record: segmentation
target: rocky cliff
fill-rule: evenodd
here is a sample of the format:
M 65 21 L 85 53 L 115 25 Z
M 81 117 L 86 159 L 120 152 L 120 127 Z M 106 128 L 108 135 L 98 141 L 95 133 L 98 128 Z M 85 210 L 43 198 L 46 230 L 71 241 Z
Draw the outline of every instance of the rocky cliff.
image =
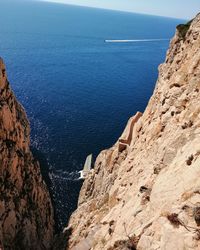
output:
M 80 194 L 78 208 L 72 216 L 69 224 L 72 234 L 69 243 L 69 249 L 84 250 L 117 249 L 121 250 L 130 249 L 150 250 L 160 249 L 167 250 L 200 249 L 200 123 L 200 14 L 194 20 L 186 25 L 178 25 L 175 36 L 172 40 L 167 55 L 165 63 L 159 67 L 159 77 L 153 94 L 144 113 L 138 113 L 130 119 L 123 134 L 113 147 L 100 153 L 96 161 L 94 169 L 85 181 Z
M 10 88 L 7 78 L 6 71 L 3 61 L 0 58 L 0 249 L 38 250 L 43 249 L 49 249 L 52 241 L 53 233 L 53 211 L 49 194 L 40 172 L 39 163 L 34 158 L 30 150 L 30 137 L 29 139 L 30 129 L 29 124 L 23 107 L 19 104 Z

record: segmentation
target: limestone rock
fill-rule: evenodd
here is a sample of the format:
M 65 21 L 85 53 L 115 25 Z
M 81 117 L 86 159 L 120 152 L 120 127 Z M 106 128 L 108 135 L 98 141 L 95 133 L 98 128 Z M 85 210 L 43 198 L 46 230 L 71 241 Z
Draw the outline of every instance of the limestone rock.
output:
M 30 129 L 26 114 L 23 108 L 17 101 L 9 85 L 7 78 L 5 66 L 2 59 L 0 59 L 0 248 L 7 250 L 17 249 L 36 250 L 45 249 L 49 249 L 51 245 L 53 234 L 53 210 L 49 193 L 41 175 L 39 164 L 30 151 Z
M 126 249 L 155 250 L 159 249 L 168 250 L 200 249 L 199 205 L 200 199 L 200 186 L 199 182 L 200 174 L 200 14 L 187 26 L 179 26 L 168 50 L 166 60 L 159 68 L 159 77 L 153 94 L 143 115 L 138 113 L 136 117 L 131 119 L 126 127 L 124 135 L 109 149 L 101 152 L 96 161 L 93 173 L 85 180 L 80 194 L 78 208 L 71 217 L 69 225 L 73 229 L 68 248 L 75 250 Z

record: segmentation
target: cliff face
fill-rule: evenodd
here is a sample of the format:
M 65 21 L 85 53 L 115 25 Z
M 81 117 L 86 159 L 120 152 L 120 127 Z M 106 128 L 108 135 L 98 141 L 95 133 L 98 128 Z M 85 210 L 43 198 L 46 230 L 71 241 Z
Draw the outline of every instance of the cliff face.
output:
M 30 129 L 29 124 L 24 110 L 20 104 L 17 101 L 9 86 L 3 61 L 0 58 L 0 248 L 5 249 L 35 249 L 48 249 L 51 245 L 53 234 L 53 211 L 49 194 L 45 184 L 42 179 L 38 162 L 33 157 L 29 147 L 30 143 L 30 137 L 29 139 Z
M 138 113 L 130 119 L 123 134 L 113 147 L 100 153 L 96 161 L 94 170 L 85 181 L 81 190 L 78 208 L 72 216 L 69 225 L 73 230 L 69 244 L 71 249 L 83 250 L 90 249 L 120 249 L 139 249 L 143 250 L 158 249 L 200 249 L 200 134 L 200 14 L 191 23 L 185 26 L 178 26 L 175 36 L 172 40 L 167 55 L 165 63 L 159 67 L 159 77 L 154 92 L 144 113 Z

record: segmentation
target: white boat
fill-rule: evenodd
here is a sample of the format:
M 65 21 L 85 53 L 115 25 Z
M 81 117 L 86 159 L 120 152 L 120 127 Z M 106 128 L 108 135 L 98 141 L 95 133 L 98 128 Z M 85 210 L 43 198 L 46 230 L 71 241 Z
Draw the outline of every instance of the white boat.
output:
M 92 160 L 92 154 L 91 154 L 87 156 L 83 169 L 84 170 L 79 171 L 80 175 L 79 179 L 85 179 L 87 177 L 91 170 Z

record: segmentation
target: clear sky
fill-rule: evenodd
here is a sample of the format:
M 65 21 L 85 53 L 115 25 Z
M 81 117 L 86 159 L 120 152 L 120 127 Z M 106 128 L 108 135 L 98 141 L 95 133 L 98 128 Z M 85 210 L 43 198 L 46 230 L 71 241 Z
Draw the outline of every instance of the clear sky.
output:
M 63 3 L 69 4 L 86 6 L 118 10 L 134 12 L 139 13 L 143 13 L 164 16 L 173 17 L 185 19 L 190 19 L 194 17 L 200 10 L 200 0 L 43 0 L 43 1 Z

